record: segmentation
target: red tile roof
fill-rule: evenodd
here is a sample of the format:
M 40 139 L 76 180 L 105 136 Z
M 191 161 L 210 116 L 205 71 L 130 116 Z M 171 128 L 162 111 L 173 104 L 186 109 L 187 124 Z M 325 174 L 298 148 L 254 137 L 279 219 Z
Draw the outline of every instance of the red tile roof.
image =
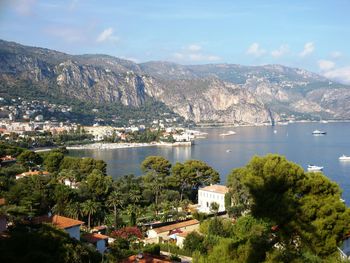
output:
M 209 185 L 211 186 L 207 186 L 203 188 L 200 188 L 199 190 L 211 192 L 225 194 L 230 190 L 225 186 L 221 185 Z
M 5 205 L 6 203 L 6 202 L 5 198 L 0 198 L 0 205 Z
M 28 171 L 30 172 L 25 172 L 21 174 L 16 175 L 16 178 L 20 178 L 28 176 L 41 175 L 49 175 L 49 172 L 45 171 Z
M 61 229 L 65 229 L 84 224 L 84 222 L 70 218 L 57 215 L 55 215 L 50 217 L 48 216 L 42 216 L 34 218 L 33 221 L 36 224 L 46 223 L 50 223 L 57 227 Z
M 193 220 L 190 220 L 182 222 L 169 225 L 157 228 L 153 228 L 154 231 L 158 233 L 161 233 L 171 231 L 177 229 L 182 228 L 193 225 L 199 224 L 199 221 L 195 219 L 191 219 Z
M 96 243 L 101 240 L 105 240 L 109 238 L 108 236 L 96 233 L 87 233 L 89 234 L 84 234 L 82 237 L 82 239 L 90 243 Z
M 142 258 L 137 255 L 133 255 L 121 261 L 123 263 L 132 263 L 136 262 L 143 263 L 168 263 L 172 262 L 168 257 L 162 256 L 155 256 L 147 254 L 143 254 L 142 257 Z

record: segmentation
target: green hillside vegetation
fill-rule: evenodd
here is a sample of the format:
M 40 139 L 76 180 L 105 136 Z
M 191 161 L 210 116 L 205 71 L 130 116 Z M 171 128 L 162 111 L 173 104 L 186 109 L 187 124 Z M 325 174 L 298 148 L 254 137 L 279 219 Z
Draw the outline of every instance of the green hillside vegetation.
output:
M 217 207 L 212 205 L 212 218 L 196 212 L 190 213 L 186 210 L 189 203 L 197 203 L 197 192 L 200 187 L 218 183 L 220 179 L 218 172 L 201 160 L 190 160 L 172 165 L 168 160 L 160 156 L 149 156 L 141 164 L 143 175 L 139 177 L 128 175 L 114 179 L 106 174 L 106 163 L 92 158 L 77 158 L 68 156 L 63 148 L 40 154 L 14 147 L 2 144 L 2 154 L 13 153 L 17 158 L 17 163 L 0 169 L 0 196 L 6 198 L 6 204 L 0 207 L 2 214 L 7 216 L 12 225 L 9 229 L 9 239 L 0 239 L 0 262 L 8 262 L 9 259 L 24 262 L 24 256 L 46 258 L 54 245 L 61 248 L 52 254 L 65 259 L 60 262 L 73 262 L 66 259 L 70 255 L 75 256 L 77 262 L 85 262 L 87 256 L 94 263 L 95 255 L 81 243 L 68 241 L 64 234 L 44 226 L 34 233 L 29 232 L 21 227 L 26 219 L 50 212 L 84 221 L 87 229 L 103 224 L 108 226 L 108 234 L 117 238 L 106 257 L 114 262 L 139 251 L 159 251 L 159 248 L 144 246 L 135 240 L 145 235 L 144 223 L 156 221 L 171 222 L 193 217 L 201 220 L 200 233 L 191 233 L 185 240 L 183 249 L 167 246 L 176 253 L 194 256 L 192 262 L 340 262 L 339 253 L 337 248 L 350 228 L 350 210 L 341 200 L 341 191 L 339 186 L 320 173 L 307 173 L 299 166 L 278 155 L 255 156 L 246 166 L 234 169 L 229 175 L 227 184 L 229 191 L 225 198 L 225 204 L 230 218 L 223 218 L 217 215 Z M 36 175 L 14 180 L 16 174 L 38 167 L 43 170 L 48 171 L 50 175 Z M 63 185 L 63 180 L 69 180 L 70 185 Z M 17 255 L 13 249 L 24 251 Z

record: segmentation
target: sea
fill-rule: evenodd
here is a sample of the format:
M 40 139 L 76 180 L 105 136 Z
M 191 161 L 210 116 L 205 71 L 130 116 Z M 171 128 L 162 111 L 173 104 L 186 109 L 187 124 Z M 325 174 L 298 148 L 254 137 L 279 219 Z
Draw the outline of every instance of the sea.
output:
M 148 147 L 95 150 L 71 150 L 69 155 L 81 157 L 91 157 L 103 160 L 107 163 L 107 173 L 114 178 L 128 174 L 141 175 L 140 165 L 147 156 L 154 155 L 163 156 L 173 163 L 194 159 L 205 161 L 220 173 L 221 184 L 225 184 L 228 175 L 232 169 L 245 166 L 254 155 L 260 156 L 272 153 L 283 155 L 289 160 L 295 162 L 306 170 L 308 164 L 323 166 L 323 173 L 332 180 L 338 183 L 342 189 L 345 202 L 350 206 L 350 161 L 339 161 L 339 157 L 344 154 L 350 156 L 350 122 L 339 122 L 315 123 L 291 123 L 287 125 L 219 128 L 202 128 L 197 130 L 207 133 L 206 138 L 196 139 L 194 145 L 187 147 Z M 311 133 L 316 129 L 326 131 L 327 135 L 315 136 Z M 235 135 L 224 136 L 220 135 L 234 130 Z

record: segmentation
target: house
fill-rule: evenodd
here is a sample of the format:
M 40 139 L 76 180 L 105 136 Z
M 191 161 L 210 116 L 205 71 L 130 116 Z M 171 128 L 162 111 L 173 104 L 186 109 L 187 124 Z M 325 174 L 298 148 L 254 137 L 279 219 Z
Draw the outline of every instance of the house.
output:
M 191 231 L 185 231 L 187 232 L 183 232 L 176 235 L 176 244 L 179 248 L 183 248 L 184 242 L 184 241 L 189 233 L 193 232 Z
M 57 215 L 52 215 L 54 216 L 42 216 L 34 218 L 33 219 L 33 223 L 36 224 L 49 223 L 60 229 L 61 229 L 68 233 L 71 238 L 76 238 L 74 239 L 80 240 L 80 228 L 84 223 L 85 222 L 66 217 Z
M 98 251 L 102 254 L 104 253 L 107 248 L 108 241 L 109 237 L 108 236 L 97 233 L 87 233 L 82 236 L 82 240 L 83 240 L 94 245 Z
M 162 239 L 169 239 L 171 235 L 177 233 L 194 231 L 199 229 L 199 221 L 195 219 L 185 221 L 164 226 L 150 229 L 147 231 L 147 235 L 149 240 L 153 240 L 153 242 L 148 242 L 151 243 L 157 243 L 161 242 Z
M 350 257 L 350 233 L 346 235 L 343 241 L 342 245 L 339 249 L 340 253 L 342 259 L 349 259 Z
M 210 213 L 210 207 L 211 203 L 216 203 L 220 206 L 218 212 L 222 212 L 225 211 L 225 194 L 229 191 L 227 187 L 222 185 L 211 185 L 206 187 L 198 189 L 198 211 L 201 212 L 206 213 Z
M 132 263 L 136 262 L 141 263 L 169 263 L 173 262 L 168 257 L 164 256 L 156 256 L 145 253 L 141 253 L 137 255 L 135 255 L 129 256 L 129 257 L 121 261 L 123 263 Z
M 25 172 L 21 174 L 16 175 L 16 180 L 29 176 L 40 175 L 46 176 L 49 175 L 49 172 L 45 171 L 28 171 L 30 172 Z

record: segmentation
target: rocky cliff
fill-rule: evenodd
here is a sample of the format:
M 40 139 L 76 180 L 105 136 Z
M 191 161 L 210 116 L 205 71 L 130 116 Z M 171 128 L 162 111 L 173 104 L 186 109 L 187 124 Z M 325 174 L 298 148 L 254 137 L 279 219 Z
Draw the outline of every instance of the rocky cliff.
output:
M 318 117 L 338 119 L 350 119 L 350 113 L 348 103 L 350 96 L 350 87 L 331 82 L 324 78 L 304 70 L 275 65 L 252 67 L 224 64 L 200 65 L 187 66 L 164 62 L 152 62 L 139 64 L 105 55 L 88 55 L 74 56 L 51 50 L 41 48 L 27 47 L 12 42 L 0 41 L 0 80 L 3 86 L 8 87 L 14 86 L 19 81 L 24 81 L 33 85 L 38 92 L 59 97 L 68 97 L 97 104 L 112 103 L 135 107 L 143 105 L 148 98 L 163 102 L 167 107 L 187 119 L 197 122 L 252 123 L 261 123 L 292 116 L 303 118 Z M 7 92 L 11 94 L 10 87 Z

